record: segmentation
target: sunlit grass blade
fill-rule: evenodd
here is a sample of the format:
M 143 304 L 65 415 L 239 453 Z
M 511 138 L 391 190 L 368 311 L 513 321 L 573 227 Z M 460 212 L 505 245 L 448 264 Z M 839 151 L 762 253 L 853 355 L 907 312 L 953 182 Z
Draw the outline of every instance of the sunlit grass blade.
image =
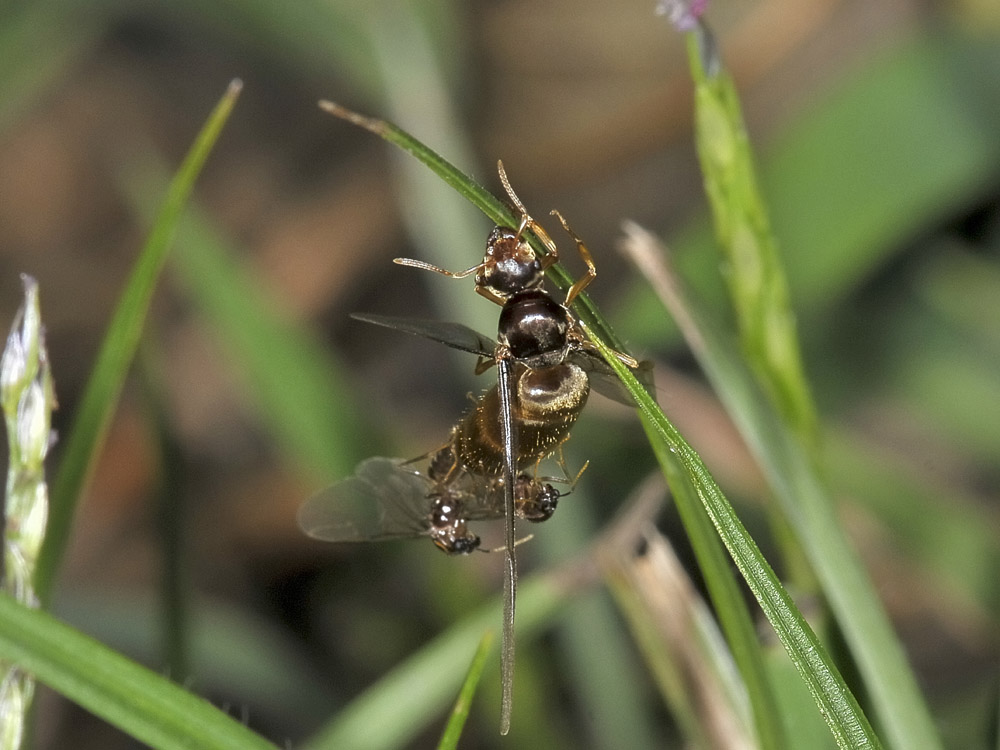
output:
M 39 595 L 43 602 L 48 599 L 68 539 L 77 502 L 88 480 L 95 458 L 99 453 L 120 391 L 138 345 L 151 299 L 180 216 L 197 178 L 235 103 L 242 84 L 233 80 L 226 93 L 210 115 L 173 180 L 145 246 L 128 281 L 105 337 L 69 433 L 52 492 L 48 531 L 39 563 L 37 583 Z
M 436 146 L 469 173 L 478 172 L 472 139 L 463 121 L 462 107 L 454 95 L 465 88 L 460 79 L 469 75 L 469 69 L 455 63 L 463 59 L 462 34 L 456 31 L 462 21 L 458 5 L 408 4 L 384 6 L 363 15 L 377 69 L 383 71 L 381 101 L 393 121 L 403 123 L 416 132 L 433 133 Z M 401 216 L 418 257 L 444 268 L 466 268 L 471 250 L 482 246 L 486 230 L 483 220 L 468 203 L 436 175 L 398 150 L 391 150 L 390 158 Z M 436 311 L 446 319 L 488 323 L 496 314 L 475 295 L 469 295 L 466 283 L 436 285 L 433 301 Z
M 633 253 L 681 329 L 705 372 L 763 470 L 785 516 L 791 524 L 850 647 L 884 731 L 897 747 L 934 749 L 941 746 L 934 724 L 899 641 L 871 582 L 843 532 L 831 498 L 808 455 L 767 404 L 753 376 L 729 340 L 719 332 L 710 313 L 667 268 L 664 251 L 653 236 L 633 224 L 628 229 Z
M 0 660 L 16 663 L 53 689 L 147 745 L 162 750 L 256 750 L 275 750 L 275 746 L 207 702 L 152 671 L 136 663 L 43 612 L 24 607 L 5 595 L 0 595 Z
M 452 750 L 457 747 L 463 729 L 468 718 L 474 696 L 487 662 L 487 657 L 491 653 L 495 639 L 494 631 L 487 631 L 481 639 L 473 659 L 438 746 L 438 750 Z
M 676 430 L 628 368 L 618 361 L 611 349 L 600 338 L 587 333 L 635 399 L 648 433 L 658 452 L 663 451 L 676 457 L 723 542 L 815 699 L 840 748 L 880 748 L 880 743 L 863 712 L 821 643 L 796 607 L 698 455 Z

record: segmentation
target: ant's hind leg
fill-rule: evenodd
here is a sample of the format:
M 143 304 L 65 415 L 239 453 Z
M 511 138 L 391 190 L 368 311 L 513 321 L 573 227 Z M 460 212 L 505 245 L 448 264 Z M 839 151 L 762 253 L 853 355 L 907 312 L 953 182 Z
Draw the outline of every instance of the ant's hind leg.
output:
M 563 444 L 561 443 L 557 450 L 556 462 L 563 476 L 559 481 L 563 482 L 569 485 L 571 491 L 574 489 L 580 478 L 589 465 L 589 460 L 587 460 L 576 474 L 571 478 L 569 470 L 565 460 L 563 449 Z

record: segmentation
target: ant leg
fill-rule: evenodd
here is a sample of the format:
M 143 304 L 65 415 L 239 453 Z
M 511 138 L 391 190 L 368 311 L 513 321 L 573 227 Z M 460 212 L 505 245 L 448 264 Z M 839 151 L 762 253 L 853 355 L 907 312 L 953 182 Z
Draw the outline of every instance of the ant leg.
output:
M 505 303 L 505 299 L 499 296 L 484 286 L 481 286 L 477 284 L 475 288 L 476 292 L 486 299 L 502 307 Z M 484 267 L 486 264 L 482 264 L 476 268 Z
M 643 364 L 630 355 L 616 350 L 611 350 L 615 357 L 626 366 L 633 370 L 639 369 Z M 573 338 L 576 343 L 588 352 L 595 355 L 600 359 L 601 357 L 600 351 L 596 346 L 586 339 L 580 334 L 578 338 Z
M 569 290 L 564 304 L 568 307 L 577 296 L 596 278 L 597 272 L 590 252 L 581 238 L 573 231 L 559 211 L 553 209 L 550 213 L 558 218 L 563 228 L 575 241 L 580 255 L 587 268 L 586 274 L 575 282 Z
M 496 364 L 496 360 L 490 357 L 480 356 L 475 367 L 474 374 L 478 376 L 484 373 Z
M 533 232 L 546 248 L 546 255 L 540 259 L 541 267 L 543 272 L 556 263 L 559 259 L 558 249 L 555 243 L 545 229 L 531 217 L 527 217 L 528 224 Z
M 571 480 L 570 475 L 564 456 L 563 446 L 569 438 L 568 434 L 557 448 L 557 455 L 556 462 L 560 469 L 563 475 L 560 481 L 564 482 L 570 486 L 570 492 L 574 489 L 580 478 L 589 465 L 589 460 L 586 461 L 581 468 Z

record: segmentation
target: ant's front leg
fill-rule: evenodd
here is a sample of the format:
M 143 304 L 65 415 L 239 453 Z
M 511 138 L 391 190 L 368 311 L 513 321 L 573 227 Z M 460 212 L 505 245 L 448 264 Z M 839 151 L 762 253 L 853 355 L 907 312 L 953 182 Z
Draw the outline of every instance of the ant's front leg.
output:
M 574 239 L 579 253 L 587 269 L 586 274 L 575 282 L 569 290 L 564 304 L 567 308 L 583 290 L 596 278 L 597 272 L 590 252 L 583 241 L 571 228 L 558 210 L 553 209 L 550 213 L 557 217 L 565 231 Z

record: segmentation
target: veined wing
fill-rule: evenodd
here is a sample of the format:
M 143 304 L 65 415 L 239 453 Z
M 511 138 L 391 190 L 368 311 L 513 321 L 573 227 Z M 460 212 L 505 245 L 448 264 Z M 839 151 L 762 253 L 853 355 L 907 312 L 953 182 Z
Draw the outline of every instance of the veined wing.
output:
M 363 313 L 351 313 L 350 318 L 430 339 L 457 349 L 488 358 L 493 358 L 496 345 L 495 340 L 459 323 L 385 316 Z
M 509 731 L 511 719 L 515 648 L 514 620 L 515 616 L 517 576 L 515 541 L 515 511 L 514 482 L 517 471 L 516 460 L 518 453 L 518 437 L 513 413 L 514 387 L 513 381 L 514 363 L 508 359 L 501 359 L 497 364 L 501 430 L 504 452 L 503 491 L 505 526 L 505 546 L 503 588 L 503 611 L 501 657 L 501 710 L 500 733 L 505 736 Z
M 487 359 L 493 358 L 496 344 L 495 340 L 460 323 L 377 315 L 365 313 L 351 313 L 354 319 L 426 338 Z M 569 355 L 569 359 L 587 372 L 594 390 L 611 399 L 629 406 L 635 406 L 635 402 L 611 369 L 598 354 L 585 350 L 576 350 Z M 649 392 L 653 390 L 652 365 L 642 361 L 635 373 L 640 382 Z
M 578 366 L 586 372 L 592 389 L 606 397 L 628 406 L 636 406 L 635 401 L 625 388 L 614 371 L 603 359 L 599 354 L 585 349 L 581 349 L 570 352 L 567 360 Z M 652 362 L 642 361 L 632 371 L 643 387 L 652 395 L 655 390 Z
M 315 494 L 302 505 L 298 513 L 298 525 L 309 536 L 329 542 L 365 542 L 417 537 L 427 534 L 429 526 L 428 514 L 431 505 L 428 481 L 420 474 L 403 466 L 401 460 L 372 456 L 358 465 L 354 474 Z

